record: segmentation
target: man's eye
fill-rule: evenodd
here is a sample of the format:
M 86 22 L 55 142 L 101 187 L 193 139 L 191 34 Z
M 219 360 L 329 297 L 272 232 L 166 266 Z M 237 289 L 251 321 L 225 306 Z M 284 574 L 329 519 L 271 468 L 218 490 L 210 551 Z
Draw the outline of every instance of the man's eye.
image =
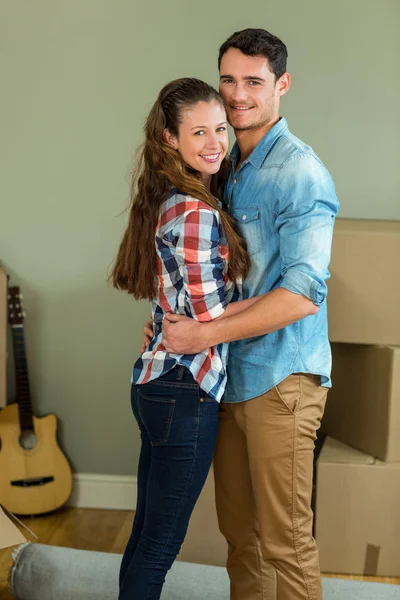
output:
M 257 81 L 249 81 L 249 84 L 253 86 L 258 85 L 259 85 L 259 82 Z
M 234 81 L 231 79 L 225 79 L 220 83 L 231 83 Z

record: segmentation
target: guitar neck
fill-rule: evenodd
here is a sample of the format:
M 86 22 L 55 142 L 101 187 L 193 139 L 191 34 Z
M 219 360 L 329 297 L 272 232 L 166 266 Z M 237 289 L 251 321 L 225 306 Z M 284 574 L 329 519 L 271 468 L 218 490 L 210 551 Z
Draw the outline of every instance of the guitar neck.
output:
M 17 398 L 21 431 L 29 430 L 34 431 L 32 408 L 29 381 L 25 348 L 24 329 L 23 324 L 12 326 L 13 345 L 14 355 L 16 386 Z

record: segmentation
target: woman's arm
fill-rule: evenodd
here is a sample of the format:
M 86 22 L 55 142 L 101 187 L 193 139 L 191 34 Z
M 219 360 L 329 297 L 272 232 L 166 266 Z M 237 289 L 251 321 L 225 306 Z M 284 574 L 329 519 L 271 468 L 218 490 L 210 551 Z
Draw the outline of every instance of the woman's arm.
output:
M 173 225 L 173 236 L 176 258 L 182 278 L 187 303 L 191 313 L 192 319 L 203 323 L 235 315 L 249 307 L 259 299 L 255 298 L 236 302 L 231 302 L 233 287 L 226 293 L 224 272 L 225 268 L 223 260 L 219 254 L 219 216 L 202 202 L 194 209 L 190 209 Z M 153 325 L 151 320 L 145 323 L 141 352 L 143 352 L 150 342 L 153 334 Z
M 228 305 L 230 295 L 225 286 L 225 263 L 219 252 L 220 228 L 219 215 L 200 201 L 195 208 L 190 207 L 180 220 L 174 224 L 173 235 L 175 250 L 175 257 L 179 270 L 185 295 L 185 301 L 192 318 L 203 323 L 211 321 L 223 315 Z

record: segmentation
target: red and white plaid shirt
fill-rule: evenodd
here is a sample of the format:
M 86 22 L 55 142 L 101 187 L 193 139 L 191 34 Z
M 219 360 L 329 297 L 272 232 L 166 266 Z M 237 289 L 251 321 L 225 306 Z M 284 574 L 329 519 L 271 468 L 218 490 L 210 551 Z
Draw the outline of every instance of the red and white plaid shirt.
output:
M 152 304 L 152 311 L 154 326 L 154 336 L 150 344 L 134 365 L 132 383 L 143 384 L 159 377 L 170 370 L 177 364 L 186 366 L 191 372 L 195 380 L 206 393 L 217 401 L 221 400 L 226 384 L 226 371 L 228 344 L 219 344 L 198 354 L 190 355 L 178 355 L 168 353 L 162 344 L 162 322 L 166 311 L 191 317 L 200 322 L 207 322 L 222 315 L 228 303 L 239 299 L 239 282 L 233 283 L 227 277 L 228 257 L 228 246 L 219 213 L 209 205 L 174 189 L 161 206 L 159 220 L 156 231 L 156 244 L 158 271 L 158 286 L 157 295 Z

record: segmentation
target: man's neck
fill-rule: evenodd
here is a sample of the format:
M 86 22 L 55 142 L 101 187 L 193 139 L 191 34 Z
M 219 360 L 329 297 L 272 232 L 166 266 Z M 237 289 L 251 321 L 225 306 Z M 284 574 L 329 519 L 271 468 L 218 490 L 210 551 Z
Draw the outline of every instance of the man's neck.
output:
M 236 168 L 238 169 L 241 165 L 250 155 L 259 143 L 273 126 L 281 119 L 278 115 L 277 117 L 260 127 L 255 129 L 243 130 L 234 130 L 234 131 L 240 152 L 240 158 Z

